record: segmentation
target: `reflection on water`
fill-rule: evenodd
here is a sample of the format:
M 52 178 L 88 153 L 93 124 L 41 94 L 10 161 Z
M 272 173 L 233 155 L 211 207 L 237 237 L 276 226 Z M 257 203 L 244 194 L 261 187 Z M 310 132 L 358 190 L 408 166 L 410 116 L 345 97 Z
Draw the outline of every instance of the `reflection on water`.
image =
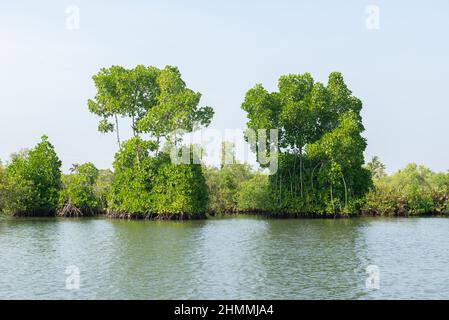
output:
M 258 218 L 243 217 L 189 222 L 120 221 L 99 219 L 0 219 L 0 298 L 63 299 L 304 299 L 449 298 L 449 272 L 447 268 L 449 261 L 449 248 L 446 244 L 449 233 L 449 219 L 437 218 L 391 219 L 291 220 L 271 220 Z M 66 290 L 66 266 L 76 265 L 80 271 L 80 290 Z M 366 289 L 366 266 L 378 265 L 380 272 L 380 290 Z

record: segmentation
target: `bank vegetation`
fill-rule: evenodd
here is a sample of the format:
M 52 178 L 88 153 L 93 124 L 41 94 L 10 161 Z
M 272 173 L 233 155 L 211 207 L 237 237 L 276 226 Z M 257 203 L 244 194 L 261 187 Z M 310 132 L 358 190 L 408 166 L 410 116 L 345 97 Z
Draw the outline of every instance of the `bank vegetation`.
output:
M 279 78 L 277 91 L 269 92 L 260 83 L 248 90 L 241 105 L 247 116 L 247 141 L 257 157 L 259 170 L 235 161 L 228 163 L 229 153 L 234 160 L 232 143 L 227 142 L 222 144 L 222 164 L 218 167 L 206 166 L 193 150 L 195 146 L 183 145 L 183 135 L 210 124 L 214 111 L 210 106 L 200 106 L 201 94 L 187 87 L 176 67 L 168 66 L 162 69 L 140 65 L 130 69 L 117 66 L 102 69 L 92 78 L 97 92 L 88 102 L 88 110 L 99 118 L 98 129 L 101 133 L 115 133 L 117 148 L 112 169 L 100 170 L 93 163 L 73 164 L 69 172 L 62 173 L 60 160 L 48 137 L 44 135 L 35 147 L 14 153 L 7 162 L 0 162 L 0 212 L 6 215 L 80 217 L 103 214 L 113 218 L 138 219 L 201 219 L 210 216 L 241 214 L 257 214 L 272 217 L 329 217 L 446 215 L 449 211 L 449 173 L 434 173 L 426 167 L 412 164 L 390 175 L 386 174 L 384 165 L 375 157 L 365 165 L 363 154 L 367 144 L 362 135 L 364 129 L 361 116 L 362 102 L 352 94 L 340 73 L 331 73 L 326 84 L 314 80 L 309 73 L 284 75 Z M 189 153 L 191 163 L 178 164 L 172 161 L 173 151 Z M 131 124 L 132 138 L 123 141 L 120 132 L 122 122 Z M 276 156 L 278 169 L 272 174 L 266 175 L 269 165 L 265 160 Z M 278 140 L 274 146 L 269 133 L 272 128 L 279 129 Z M 250 132 L 256 132 L 257 140 L 251 139 Z M 261 148 L 260 142 L 263 138 L 267 147 Z

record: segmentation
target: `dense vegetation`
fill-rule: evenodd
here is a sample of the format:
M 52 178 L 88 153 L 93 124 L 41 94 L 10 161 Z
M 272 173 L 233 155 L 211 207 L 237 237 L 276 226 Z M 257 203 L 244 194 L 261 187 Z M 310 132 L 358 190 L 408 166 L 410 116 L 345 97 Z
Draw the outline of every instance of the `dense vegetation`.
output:
M 294 75 L 281 76 L 278 83 L 278 91 L 270 93 L 259 84 L 247 92 L 242 107 L 247 113 L 248 121 L 247 126 L 259 135 L 271 128 L 279 128 L 279 142 L 274 151 L 269 148 L 260 151 L 257 144 L 252 146 L 261 160 L 259 153 L 263 152 L 266 158 L 272 151 L 278 154 L 278 171 L 269 177 L 270 194 L 273 201 L 268 210 L 284 214 L 319 214 L 323 215 L 348 214 L 356 212 L 360 207 L 361 200 L 372 184 L 369 171 L 363 167 L 364 161 L 363 153 L 366 147 L 366 141 L 361 135 L 364 129 L 360 114 L 362 102 L 351 94 L 340 73 L 331 73 L 326 86 L 319 82 L 315 82 L 309 73 L 301 75 Z M 259 160 L 262 167 L 267 165 Z
M 55 152 L 52 144 L 48 141 L 48 137 L 43 136 L 40 143 L 35 148 L 28 150 L 24 150 L 16 154 L 12 154 L 11 161 L 7 167 L 0 169 L 0 195 L 2 195 L 0 202 L 3 212 L 15 215 L 27 215 L 32 216 L 53 215 L 57 210 L 59 195 L 62 186 L 61 181 L 61 162 Z
M 391 175 L 386 175 L 384 171 L 384 167 L 376 157 L 366 166 L 373 172 L 374 182 L 374 186 L 370 192 L 366 195 L 362 213 L 369 215 L 397 216 L 418 215 L 440 215 L 449 213 L 449 173 L 436 173 L 432 171 L 424 166 L 419 166 L 413 163 L 409 164 L 402 170 L 400 170 Z
M 152 141 L 145 141 L 135 137 L 122 144 L 120 151 L 116 154 L 114 164 L 114 177 L 108 199 L 108 207 L 111 216 L 136 218 L 140 217 L 160 219 L 170 218 L 175 219 L 185 219 L 205 217 L 208 201 L 208 194 L 206 184 L 200 164 L 173 164 L 167 152 L 160 152 L 156 155 L 150 155 L 156 146 Z
M 113 164 L 113 170 L 99 170 L 93 163 L 74 164 L 67 175 L 61 172 L 61 163 L 52 144 L 45 135 L 34 148 L 13 154 L 7 163 L 0 162 L 0 213 L 19 216 L 88 216 L 104 213 L 111 217 L 162 219 L 193 219 L 222 214 L 251 213 L 282 217 L 371 215 L 394 216 L 436 214 L 447 214 L 449 210 L 449 173 L 435 173 L 426 167 L 409 164 L 406 168 L 391 175 L 385 174 L 385 167 L 376 156 L 365 166 L 363 154 L 367 143 L 362 136 L 361 101 L 352 95 L 339 73 L 330 73 L 327 85 L 314 81 L 309 74 L 281 76 L 278 83 L 278 91 L 268 92 L 259 84 L 247 92 L 241 108 L 247 112 L 247 141 L 255 152 L 261 169 L 256 171 L 248 165 L 235 162 L 232 144 L 225 142 L 222 146 L 222 162 L 219 168 L 205 166 L 192 150 L 197 147 L 183 144 L 184 135 L 198 128 L 208 126 L 214 113 L 211 107 L 199 107 L 201 94 L 188 88 L 176 67 L 167 66 L 163 69 L 141 66 L 129 69 L 117 66 L 102 69 L 93 78 L 96 89 L 96 96 L 88 101 L 88 110 L 101 118 L 97 129 L 101 132 L 115 132 L 118 148 Z M 118 125 L 125 117 L 131 125 L 133 137 L 123 142 Z M 274 155 L 278 158 L 277 171 L 270 176 L 263 172 L 270 166 L 265 160 Z M 180 157 L 182 152 L 192 161 L 188 164 L 172 162 L 172 155 Z M 279 128 L 277 144 L 270 140 L 269 129 Z M 267 149 L 261 146 L 260 139 L 267 139 Z M 250 139 L 253 132 L 259 139 L 259 143 Z
M 171 151 L 181 147 L 183 135 L 184 134 L 202 126 L 208 126 L 213 116 L 213 109 L 209 107 L 198 107 L 202 95 L 188 88 L 182 79 L 179 70 L 175 67 L 168 66 L 162 69 L 140 65 L 132 69 L 115 66 L 101 70 L 93 78 L 97 91 L 95 98 L 88 101 L 89 111 L 101 117 L 98 128 L 100 132 L 116 131 L 119 150 L 115 156 L 113 181 L 107 200 L 108 214 L 113 217 L 171 219 L 188 219 L 205 217 L 208 201 L 207 187 L 200 164 L 173 164 L 170 157 Z M 122 143 L 119 133 L 119 118 L 129 117 L 134 137 Z M 146 141 L 142 137 L 143 133 L 147 137 Z
M 101 197 L 95 193 L 95 187 L 99 174 L 99 170 L 91 163 L 86 163 L 81 165 L 74 165 L 71 171 L 73 173 L 62 176 L 63 188 L 60 193 L 59 204 L 60 209 L 58 214 L 62 216 L 71 216 L 94 215 L 100 212 L 101 208 Z

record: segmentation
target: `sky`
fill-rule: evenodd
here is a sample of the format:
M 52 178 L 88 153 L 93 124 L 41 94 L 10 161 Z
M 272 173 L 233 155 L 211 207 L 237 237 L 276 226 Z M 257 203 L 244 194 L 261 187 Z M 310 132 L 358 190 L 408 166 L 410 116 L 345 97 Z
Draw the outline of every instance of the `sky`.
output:
M 341 0 L 315 1 L 195 0 L 187 1 L 18 1 L 1 1 L 0 8 L 0 159 L 7 160 L 12 152 L 35 145 L 43 134 L 48 135 L 62 161 L 65 172 L 74 163 L 94 162 L 98 168 L 110 168 L 117 148 L 114 134 L 97 133 L 97 117 L 87 111 L 87 100 L 95 95 L 92 77 L 100 68 L 115 65 L 130 67 L 140 64 L 158 66 L 173 65 L 179 68 L 187 86 L 202 93 L 201 105 L 214 106 L 215 114 L 211 127 L 218 129 L 245 129 L 246 116 L 241 107 L 245 92 L 259 82 L 271 91 L 276 90 L 277 80 L 283 74 L 310 72 L 315 80 L 326 83 L 328 74 L 333 71 L 341 72 L 353 94 L 363 101 L 362 113 L 368 147 L 365 153 L 366 160 L 377 154 L 386 165 L 388 172 L 393 172 L 412 162 L 423 164 L 436 171 L 449 170 L 449 143 L 447 128 L 449 116 L 448 82 L 449 68 L 449 4 L 447 0 L 419 1 Z

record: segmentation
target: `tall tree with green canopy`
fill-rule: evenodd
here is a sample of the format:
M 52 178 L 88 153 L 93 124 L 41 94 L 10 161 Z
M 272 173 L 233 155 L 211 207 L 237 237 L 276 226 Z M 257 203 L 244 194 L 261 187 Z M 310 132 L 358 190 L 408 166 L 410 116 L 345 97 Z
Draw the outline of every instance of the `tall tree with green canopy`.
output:
M 309 157 L 321 163 L 322 185 L 327 184 L 329 187 L 329 195 L 330 205 L 327 211 L 332 207 L 332 212 L 336 212 L 335 197 L 339 202 L 338 212 L 344 211 L 342 208 L 348 209 L 348 201 L 349 197 L 360 198 L 368 191 L 370 184 L 370 173 L 367 169 L 363 168 L 364 161 L 363 152 L 366 147 L 366 141 L 360 134 L 363 128 L 357 119 L 355 112 L 351 110 L 341 115 L 338 127 L 331 131 L 326 133 L 317 141 L 308 145 L 306 150 Z
M 141 133 L 147 133 L 155 140 L 159 147 L 161 138 L 166 137 L 175 130 L 192 131 L 195 125 L 208 125 L 213 115 L 213 110 L 209 107 L 198 107 L 201 94 L 186 87 L 179 71 L 176 67 L 167 66 L 163 69 L 159 69 L 153 66 L 146 67 L 138 64 L 135 68 L 129 69 L 119 66 L 113 66 L 101 69 L 99 73 L 93 76 L 94 83 L 97 90 L 95 98 L 88 100 L 88 107 L 91 112 L 101 117 L 99 125 L 99 131 L 104 132 L 116 131 L 118 144 L 120 145 L 118 117 L 126 117 L 131 119 L 131 127 L 135 137 Z M 115 123 L 111 122 L 113 118 Z
M 177 67 L 167 66 L 163 69 L 139 65 L 131 69 L 115 66 L 101 70 L 93 78 L 97 91 L 95 98 L 88 101 L 89 110 L 101 117 L 99 130 L 105 132 L 116 130 L 119 147 L 114 163 L 114 175 L 108 197 L 108 207 L 112 214 L 122 216 L 139 216 L 152 217 L 156 214 L 165 217 L 175 214 L 177 218 L 193 217 L 197 214 L 203 214 L 207 205 L 207 190 L 200 164 L 183 164 L 177 165 L 170 162 L 170 155 L 172 150 L 178 154 L 177 144 L 181 142 L 184 134 L 202 126 L 208 126 L 213 116 L 213 109 L 207 106 L 199 107 L 201 94 L 187 87 Z M 127 117 L 131 120 L 134 137 L 121 144 L 118 132 L 118 117 Z M 141 134 L 146 136 L 149 140 L 143 140 Z M 115 118 L 115 125 L 110 121 Z
M 242 104 L 242 109 L 246 111 L 248 119 L 247 128 L 255 131 L 260 130 L 279 129 L 278 159 L 279 167 L 275 175 L 270 176 L 270 185 L 279 210 L 302 212 L 336 213 L 349 205 L 350 200 L 358 200 L 367 189 L 370 179 L 362 167 L 363 154 L 366 144 L 361 135 L 364 129 L 361 120 L 360 112 L 362 105 L 360 100 L 354 97 L 344 82 L 341 74 L 334 72 L 329 75 L 327 86 L 314 81 L 310 74 L 292 74 L 279 77 L 278 92 L 268 92 L 260 83 L 248 91 Z M 332 185 L 332 198 L 321 192 Z M 342 209 L 335 210 L 335 200 L 340 201 Z M 334 200 L 334 194 L 340 198 Z M 336 140 L 344 138 L 340 143 Z M 260 152 L 256 146 L 255 151 Z M 355 190 L 356 184 L 359 190 Z
M 212 108 L 207 106 L 203 107 L 198 107 L 201 98 L 201 94 L 188 88 L 182 78 L 177 67 L 167 66 L 159 71 L 155 82 L 158 89 L 158 94 L 153 104 L 138 122 L 137 125 L 140 131 L 151 135 L 155 140 L 159 149 L 161 138 L 168 138 L 170 142 L 176 145 L 180 138 L 179 134 L 192 131 L 200 126 L 207 126 L 209 125 L 214 113 Z
M 88 104 L 89 110 L 102 118 L 99 124 L 99 132 L 105 132 L 116 131 L 118 144 L 120 145 L 119 126 L 118 117 L 127 117 L 131 119 L 132 123 L 131 127 L 135 136 L 139 133 L 137 122 L 148 110 L 156 104 L 156 99 L 159 94 L 159 88 L 156 82 L 160 70 L 155 67 L 146 67 L 140 64 L 134 68 L 129 69 L 119 66 L 112 66 L 109 68 L 102 68 L 99 73 L 93 76 L 93 79 L 97 92 L 94 99 L 89 99 Z M 116 122 L 111 124 L 111 118 Z

